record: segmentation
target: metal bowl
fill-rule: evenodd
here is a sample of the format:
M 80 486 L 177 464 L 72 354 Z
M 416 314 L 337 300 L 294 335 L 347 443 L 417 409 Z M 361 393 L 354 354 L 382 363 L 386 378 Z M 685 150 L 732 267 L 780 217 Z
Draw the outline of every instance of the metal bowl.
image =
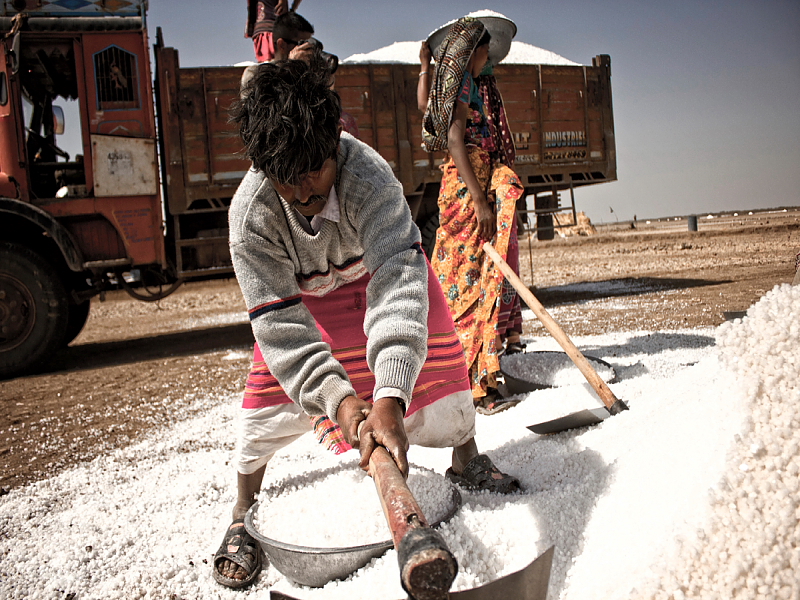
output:
M 488 61 L 493 65 L 497 65 L 506 57 L 510 50 L 511 42 L 517 31 L 516 23 L 504 16 L 493 11 L 477 11 L 465 16 L 477 17 L 488 30 L 491 36 Z M 455 21 L 451 21 L 429 34 L 427 40 L 434 55 L 438 47 L 444 39 L 450 27 Z
M 313 587 L 321 587 L 333 580 L 343 579 L 393 547 L 392 539 L 367 545 L 338 548 L 319 548 L 290 544 L 269 538 L 258 532 L 252 519 L 258 506 L 257 501 L 248 511 L 244 519 L 246 529 L 259 543 L 271 562 L 279 572 L 295 583 Z M 452 518 L 462 505 L 461 492 L 451 483 L 452 496 L 451 505 L 446 515 L 431 526 L 436 527 Z
M 504 366 L 504 362 L 511 357 L 501 356 L 500 367 L 509 395 L 515 395 L 555 387 L 551 384 L 540 380 L 524 379 L 509 374 Z M 531 362 L 535 362 L 539 358 L 546 359 L 551 361 L 555 358 L 563 361 L 566 366 L 574 366 L 574 364 L 566 353 L 555 351 L 536 351 L 523 354 L 516 354 L 510 356 L 522 356 L 528 358 Z M 587 355 L 583 355 L 587 360 L 594 367 L 602 366 L 611 371 L 611 377 L 603 378 L 606 383 L 612 383 L 617 377 L 612 365 L 598 358 Z

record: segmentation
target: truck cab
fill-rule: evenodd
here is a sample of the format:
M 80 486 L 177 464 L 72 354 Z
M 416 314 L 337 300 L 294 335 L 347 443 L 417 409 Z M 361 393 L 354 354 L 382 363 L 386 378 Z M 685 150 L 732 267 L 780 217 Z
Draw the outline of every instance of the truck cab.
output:
M 35 0 L 13 0 L 0 3 L 0 241 L 0 375 L 16 372 L 36 363 L 76 337 L 86 320 L 91 296 L 126 282 L 124 273 L 139 272 L 166 285 L 169 281 L 169 261 L 165 250 L 157 155 L 157 139 L 145 21 L 146 1 L 126 2 L 124 7 L 113 10 L 93 2 L 75 10 Z M 71 135 L 72 153 L 59 146 L 66 129 Z M 65 124 L 65 104 L 71 108 L 71 121 Z

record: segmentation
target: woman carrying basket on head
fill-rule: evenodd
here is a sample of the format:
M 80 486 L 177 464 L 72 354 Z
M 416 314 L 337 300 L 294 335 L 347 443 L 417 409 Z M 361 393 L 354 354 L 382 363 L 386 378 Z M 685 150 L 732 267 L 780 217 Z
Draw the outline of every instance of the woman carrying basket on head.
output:
M 488 59 L 490 35 L 480 20 L 465 16 L 453 24 L 437 50 L 435 66 L 423 123 L 423 142 L 429 152 L 447 150 L 448 154 L 442 166 L 443 175 L 439 198 L 440 224 L 431 263 L 441 284 L 465 353 L 476 408 L 481 412 L 492 413 L 514 404 L 502 401 L 497 389 L 497 375 L 499 371 L 499 352 L 505 338 L 508 351 L 519 350 L 521 323 L 518 300 L 506 297 L 503 275 L 481 248 L 489 240 L 505 259 L 516 245 L 516 204 L 524 190 L 517 176 L 507 164 L 507 146 L 499 147 L 492 129 L 499 125 L 488 110 L 491 99 L 480 91 L 474 79 L 482 73 Z

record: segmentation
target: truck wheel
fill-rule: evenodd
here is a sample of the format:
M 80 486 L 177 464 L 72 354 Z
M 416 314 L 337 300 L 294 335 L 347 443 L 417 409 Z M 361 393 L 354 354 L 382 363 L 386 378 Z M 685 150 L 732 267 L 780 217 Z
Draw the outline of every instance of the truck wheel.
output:
M 429 260 L 432 260 L 436 239 L 436 235 L 439 225 L 439 215 L 437 211 L 430 216 L 421 229 L 421 236 L 422 246 Z
M 7 378 L 35 365 L 50 355 L 64 339 L 68 318 L 68 303 L 64 287 L 54 268 L 38 254 L 23 246 L 11 243 L 0 243 L 0 377 Z
M 89 299 L 80 304 L 70 304 L 68 308 L 68 319 L 65 336 L 61 343 L 61 347 L 66 347 L 80 334 L 88 319 L 91 303 Z

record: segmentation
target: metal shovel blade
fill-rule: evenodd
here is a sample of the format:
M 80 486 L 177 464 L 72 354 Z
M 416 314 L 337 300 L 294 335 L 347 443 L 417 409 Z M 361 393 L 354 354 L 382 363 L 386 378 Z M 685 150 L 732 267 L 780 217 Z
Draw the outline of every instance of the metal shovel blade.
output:
M 608 418 L 612 414 L 605 408 L 592 408 L 583 410 L 552 420 L 528 426 L 527 428 L 537 434 L 542 435 L 557 433 L 573 429 L 594 425 L 599 423 Z
M 546 600 L 548 591 L 554 550 L 552 545 L 549 549 L 521 570 L 503 577 L 477 588 L 449 593 L 450 600 L 493 600 L 502 599 L 527 600 Z M 270 591 L 270 600 L 298 600 L 293 597 L 277 591 Z
M 546 600 L 548 591 L 554 549 L 553 545 L 550 548 L 523 569 L 476 588 L 450 593 L 451 600 L 487 600 L 504 599 L 529 600 Z

